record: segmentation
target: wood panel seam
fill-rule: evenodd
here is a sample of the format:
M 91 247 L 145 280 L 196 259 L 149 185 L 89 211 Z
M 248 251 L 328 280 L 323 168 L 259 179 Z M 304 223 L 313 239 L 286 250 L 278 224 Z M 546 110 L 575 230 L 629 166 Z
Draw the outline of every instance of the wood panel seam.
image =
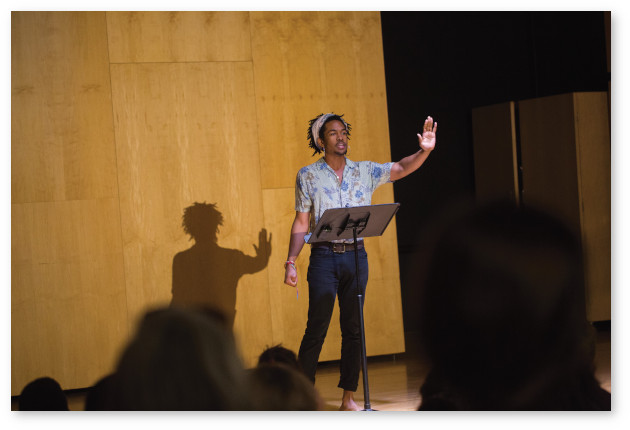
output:
M 123 65 L 144 64 L 142 65 L 151 64 L 203 64 L 226 63 L 253 63 L 253 60 L 217 60 L 215 61 L 146 61 L 124 62 L 110 62 L 109 65 Z
M 107 12 L 105 12 L 105 28 L 107 44 L 107 55 L 110 88 L 110 103 L 114 151 L 114 156 L 116 164 L 116 184 L 119 221 L 119 229 L 121 249 L 120 249 L 123 267 L 122 274 L 125 293 L 125 311 L 127 320 L 125 325 L 127 338 L 130 334 L 129 296 L 128 295 L 126 265 L 124 247 L 123 223 L 120 199 L 120 175 L 118 149 L 118 143 L 116 133 L 116 125 L 114 107 L 114 100 L 112 76 L 112 63 L 110 62 L 111 54 L 110 50 L 109 29 L 107 22 Z

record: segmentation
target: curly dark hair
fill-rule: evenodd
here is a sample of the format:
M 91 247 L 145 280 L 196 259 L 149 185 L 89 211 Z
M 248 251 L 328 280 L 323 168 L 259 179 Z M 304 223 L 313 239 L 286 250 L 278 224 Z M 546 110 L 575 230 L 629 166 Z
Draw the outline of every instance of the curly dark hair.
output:
M 323 139 L 324 135 L 323 135 L 325 128 L 325 124 L 336 119 L 346 125 L 347 134 L 348 140 L 350 137 L 351 125 L 344 120 L 343 117 L 345 115 L 338 115 L 334 114 L 325 120 L 324 124 L 322 126 L 319 130 L 318 136 L 313 136 L 312 131 L 312 127 L 315 122 L 319 118 L 323 115 L 323 113 L 316 116 L 316 117 L 309 121 L 309 124 L 307 132 L 307 139 L 309 142 L 309 147 L 314 150 L 313 156 L 324 151 L 317 145 L 317 137 Z

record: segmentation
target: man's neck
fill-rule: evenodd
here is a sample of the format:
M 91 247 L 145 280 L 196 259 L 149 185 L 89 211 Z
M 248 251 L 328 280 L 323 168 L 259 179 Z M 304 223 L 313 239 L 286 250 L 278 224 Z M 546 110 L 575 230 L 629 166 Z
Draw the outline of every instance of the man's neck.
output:
M 343 170 L 345 166 L 346 162 L 346 158 L 344 155 L 340 155 L 327 153 L 324 157 L 325 162 L 335 171 Z

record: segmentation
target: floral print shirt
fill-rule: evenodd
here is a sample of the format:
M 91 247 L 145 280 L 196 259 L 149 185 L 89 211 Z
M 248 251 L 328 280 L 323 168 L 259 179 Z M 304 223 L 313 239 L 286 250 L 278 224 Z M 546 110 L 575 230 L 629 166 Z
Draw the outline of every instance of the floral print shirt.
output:
M 341 183 L 334 171 L 325 161 L 322 156 L 318 161 L 299 170 L 296 180 L 295 193 L 295 210 L 299 212 L 310 212 L 310 223 L 309 232 L 313 231 L 323 213 L 328 209 L 346 207 L 364 206 L 371 205 L 371 198 L 374 191 L 378 186 L 391 182 L 390 173 L 393 162 L 382 164 L 370 161 L 355 162 L 346 158 L 346 162 Z M 305 237 L 305 241 L 309 240 L 310 234 Z

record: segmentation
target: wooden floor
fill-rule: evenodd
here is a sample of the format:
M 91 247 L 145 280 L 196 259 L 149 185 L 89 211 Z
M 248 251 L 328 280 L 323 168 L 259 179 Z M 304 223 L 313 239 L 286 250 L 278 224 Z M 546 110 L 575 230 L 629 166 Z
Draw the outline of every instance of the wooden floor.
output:
M 368 376 L 369 397 L 371 409 L 382 411 L 408 411 L 417 410 L 420 403 L 419 389 L 425 378 L 428 370 L 421 363 L 418 355 L 412 346 L 407 346 L 405 353 L 392 356 L 374 357 L 368 358 L 367 372 Z M 335 411 L 339 408 L 342 392 L 337 386 L 339 379 L 339 363 L 334 361 L 329 363 L 320 363 L 316 377 L 316 387 L 326 403 L 326 410 Z M 365 407 L 363 381 L 364 376 L 360 375 L 359 386 L 355 395 L 355 400 L 360 407 Z
M 420 363 L 417 347 L 408 341 L 412 336 L 407 336 L 408 342 L 405 353 L 392 356 L 372 357 L 368 358 L 368 378 L 369 394 L 371 409 L 382 411 L 416 411 L 420 403 L 419 389 L 423 382 L 428 370 Z M 342 392 L 337 386 L 339 375 L 338 361 L 337 362 L 320 363 L 316 379 L 316 387 L 326 403 L 326 411 L 337 411 L 339 406 Z M 611 392 L 611 343 L 610 330 L 599 330 L 598 335 L 596 353 L 596 376 L 604 389 Z M 67 393 L 70 410 L 75 411 L 84 410 L 85 392 L 81 390 L 75 390 Z M 355 398 L 360 407 L 365 407 L 362 380 L 360 380 L 359 387 L 356 393 Z M 12 410 L 17 410 L 17 399 L 12 397 Z

